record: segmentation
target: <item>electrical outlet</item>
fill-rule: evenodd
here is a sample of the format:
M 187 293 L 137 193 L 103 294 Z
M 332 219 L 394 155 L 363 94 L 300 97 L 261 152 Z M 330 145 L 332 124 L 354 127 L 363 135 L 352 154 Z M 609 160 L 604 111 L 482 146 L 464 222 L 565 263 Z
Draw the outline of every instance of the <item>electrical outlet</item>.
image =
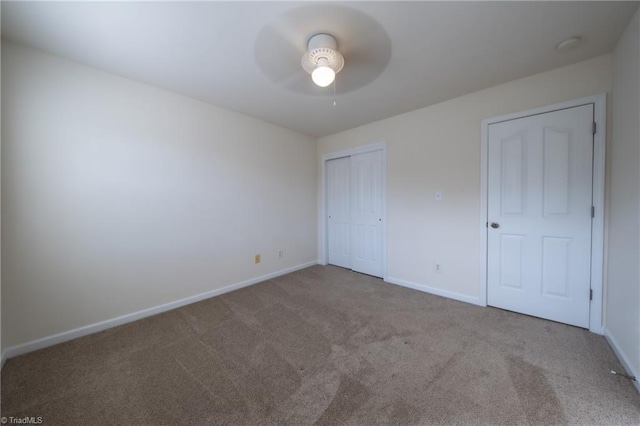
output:
M 283 250 L 278 250 L 277 255 L 277 256 L 279 259 L 283 258 Z
M 434 267 L 435 272 L 438 273 L 442 273 L 442 265 L 438 263 L 436 263 Z
M 261 256 L 260 254 L 256 254 L 254 258 L 254 262 L 255 264 L 259 264 L 261 260 Z

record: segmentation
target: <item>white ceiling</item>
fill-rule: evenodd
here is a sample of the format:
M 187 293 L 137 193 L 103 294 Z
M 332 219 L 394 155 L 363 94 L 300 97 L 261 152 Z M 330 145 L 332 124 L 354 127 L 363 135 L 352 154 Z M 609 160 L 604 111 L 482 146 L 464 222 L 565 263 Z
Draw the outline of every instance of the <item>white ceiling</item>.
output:
M 515 79 L 611 52 L 638 6 L 637 2 L 320 2 L 12 2 L 2 1 L 2 36 L 7 39 L 159 87 L 170 90 L 314 136 L 323 136 L 439 102 Z M 333 88 L 316 88 L 299 64 L 308 38 L 319 32 L 329 32 L 335 36 L 346 61 L 345 68 L 336 78 L 337 105 L 333 106 Z M 555 44 L 572 36 L 580 36 L 585 41 L 577 48 L 565 53 L 554 51 Z

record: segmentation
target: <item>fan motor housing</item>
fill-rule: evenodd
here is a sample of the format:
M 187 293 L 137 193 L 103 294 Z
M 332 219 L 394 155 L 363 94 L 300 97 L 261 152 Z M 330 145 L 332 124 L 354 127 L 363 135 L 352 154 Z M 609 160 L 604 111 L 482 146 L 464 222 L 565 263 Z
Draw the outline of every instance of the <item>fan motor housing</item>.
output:
M 337 50 L 337 43 L 334 37 L 328 34 L 316 34 L 308 40 L 308 52 L 304 54 L 301 63 L 305 71 L 311 74 L 318 65 L 320 61 L 325 62 L 323 65 L 328 66 L 333 69 L 337 74 L 344 66 L 344 58 Z
M 337 50 L 337 43 L 334 37 L 328 34 L 316 34 L 309 39 L 308 44 L 308 51 L 310 52 L 317 49 L 322 48 L 328 48 L 333 50 Z

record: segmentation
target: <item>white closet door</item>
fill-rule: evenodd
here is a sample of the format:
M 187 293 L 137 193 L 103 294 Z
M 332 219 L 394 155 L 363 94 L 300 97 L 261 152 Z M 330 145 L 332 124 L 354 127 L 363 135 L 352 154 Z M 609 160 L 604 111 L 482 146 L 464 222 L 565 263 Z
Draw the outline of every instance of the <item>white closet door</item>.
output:
M 489 125 L 488 192 L 488 304 L 510 310 L 587 328 L 589 328 L 592 206 L 593 104 L 576 107 Z
M 383 174 L 382 151 L 374 151 L 368 153 L 353 155 L 351 159 L 351 195 L 352 204 L 351 212 L 352 252 L 351 268 L 355 271 L 379 277 L 383 276 L 382 252 L 383 246 L 382 242 L 383 234 Z
M 328 244 L 329 254 L 328 263 L 347 268 L 351 268 L 351 212 L 350 169 L 351 161 L 350 157 L 345 157 L 327 161 L 326 167 L 327 171 L 328 223 Z

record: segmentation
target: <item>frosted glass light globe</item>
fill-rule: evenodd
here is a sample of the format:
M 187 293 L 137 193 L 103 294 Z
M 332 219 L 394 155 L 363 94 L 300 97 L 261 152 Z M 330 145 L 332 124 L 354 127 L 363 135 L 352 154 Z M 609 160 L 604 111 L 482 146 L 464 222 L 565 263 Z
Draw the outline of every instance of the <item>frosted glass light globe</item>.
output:
M 331 68 L 327 66 L 318 66 L 311 74 L 312 79 L 315 84 L 321 87 L 326 87 L 334 81 L 335 77 L 335 71 Z

